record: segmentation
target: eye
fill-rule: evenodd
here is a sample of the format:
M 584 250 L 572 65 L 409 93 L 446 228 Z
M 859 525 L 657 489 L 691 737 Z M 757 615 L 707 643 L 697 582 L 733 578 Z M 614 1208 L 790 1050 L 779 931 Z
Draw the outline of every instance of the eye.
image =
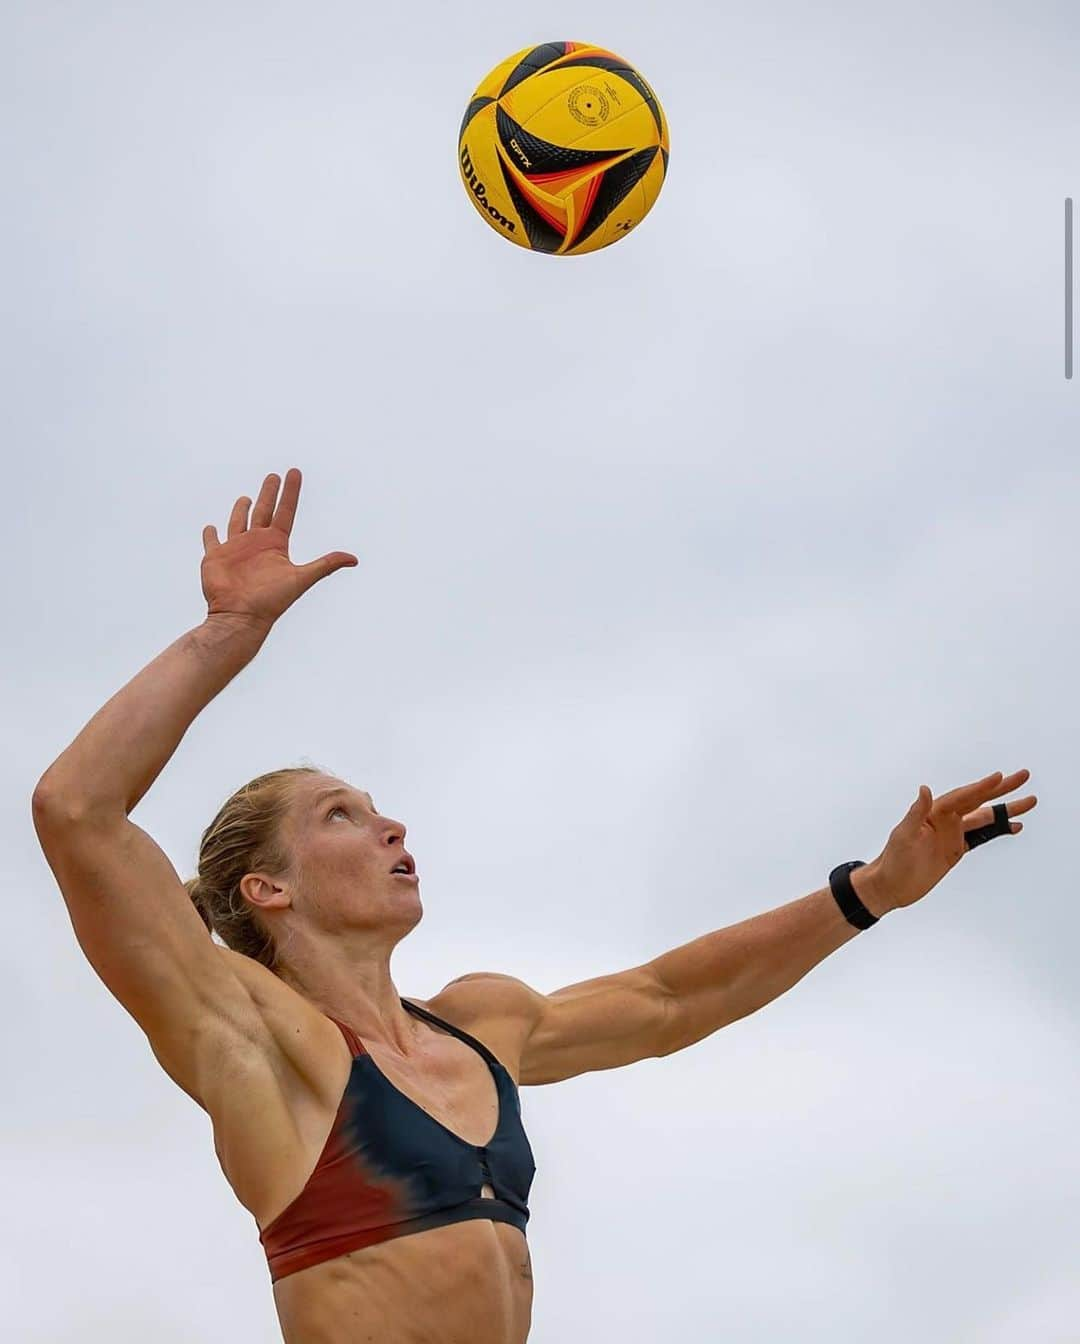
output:
M 327 820 L 337 812 L 341 812 L 344 815 L 349 816 L 350 814 L 345 805 L 337 804 L 331 807 L 325 815 Z M 380 815 L 376 809 L 372 806 L 371 811 L 373 815 L 378 816 Z

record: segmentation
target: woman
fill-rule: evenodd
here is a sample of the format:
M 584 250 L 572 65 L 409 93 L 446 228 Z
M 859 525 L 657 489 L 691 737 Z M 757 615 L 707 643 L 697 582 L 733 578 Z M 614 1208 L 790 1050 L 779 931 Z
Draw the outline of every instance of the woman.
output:
M 873 864 L 841 864 L 821 891 L 699 939 L 640 966 L 543 996 L 512 976 L 467 974 L 427 1001 L 401 998 L 390 976 L 390 954 L 422 917 L 418 882 L 401 823 L 379 814 L 370 795 L 313 769 L 281 769 L 253 780 L 227 801 L 202 837 L 198 877 L 184 887 L 161 849 L 128 818 L 199 713 L 257 653 L 278 618 L 317 581 L 358 560 L 340 551 L 298 567 L 287 554 L 302 478 L 267 476 L 248 522 L 249 497 L 233 506 L 225 543 L 207 526 L 201 575 L 208 617 L 146 667 L 101 709 L 40 780 L 33 799 L 38 836 L 64 895 L 80 945 L 105 984 L 142 1026 L 163 1069 L 210 1115 L 223 1174 L 259 1226 L 285 1341 L 291 1344 L 522 1344 L 530 1330 L 532 1278 L 525 1232 L 534 1162 L 522 1124 L 517 1089 L 671 1053 L 758 1009 L 888 910 L 915 903 L 974 845 L 1023 828 L 1008 818 L 1033 808 L 1036 798 L 985 807 L 1029 777 L 994 775 L 933 800 L 926 786 Z

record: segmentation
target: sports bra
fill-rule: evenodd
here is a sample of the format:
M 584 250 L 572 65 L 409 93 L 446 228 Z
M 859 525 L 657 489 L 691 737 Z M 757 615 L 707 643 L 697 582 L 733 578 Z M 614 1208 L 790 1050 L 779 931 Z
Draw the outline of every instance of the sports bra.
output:
M 471 1145 L 440 1123 L 387 1080 L 354 1032 L 334 1018 L 353 1054 L 351 1070 L 330 1133 L 314 1169 L 301 1193 L 258 1234 L 267 1256 L 272 1282 L 321 1262 L 379 1242 L 460 1221 L 481 1218 L 513 1224 L 524 1233 L 529 1215 L 527 1200 L 536 1166 L 522 1123 L 517 1085 L 499 1060 L 473 1036 L 402 998 L 403 1008 L 451 1033 L 482 1054 L 494 1077 L 498 1096 L 498 1121 L 492 1138 L 484 1145 Z M 494 1189 L 495 1199 L 480 1194 L 485 1183 Z

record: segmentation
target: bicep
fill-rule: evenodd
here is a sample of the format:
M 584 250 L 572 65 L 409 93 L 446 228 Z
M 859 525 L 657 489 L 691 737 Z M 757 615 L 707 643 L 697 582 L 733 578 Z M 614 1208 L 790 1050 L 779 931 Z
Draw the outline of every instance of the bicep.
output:
M 156 1058 L 175 1081 L 201 1105 L 207 1061 L 218 1057 L 222 1040 L 257 1034 L 260 1025 L 253 1000 L 208 932 L 170 861 L 150 836 L 121 813 L 109 818 L 74 819 L 34 812 L 43 850 L 64 896 L 77 941 L 100 979 L 147 1035 Z
M 522 1056 L 521 1081 L 523 1085 L 538 1085 L 561 1081 L 586 1073 L 624 1066 L 665 1053 L 669 1008 L 668 1000 L 648 966 L 586 980 L 542 997 Z

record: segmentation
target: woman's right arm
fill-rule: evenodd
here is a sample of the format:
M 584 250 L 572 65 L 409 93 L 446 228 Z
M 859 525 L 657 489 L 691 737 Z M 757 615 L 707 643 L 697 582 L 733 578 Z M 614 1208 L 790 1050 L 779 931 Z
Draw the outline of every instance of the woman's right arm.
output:
M 98 712 L 43 775 L 34 794 L 35 817 L 71 822 L 97 816 L 129 815 L 163 769 L 197 715 L 256 656 L 270 629 L 237 616 L 213 615 L 174 642 L 121 689 Z
M 288 472 L 280 503 L 274 507 L 281 478 L 267 476 L 248 527 L 249 498 L 243 496 L 234 507 L 224 545 L 212 526 L 204 529 L 203 590 L 209 606 L 206 621 L 177 640 L 117 693 L 94 717 L 42 777 L 33 796 L 34 823 L 45 855 L 61 887 L 79 944 L 106 985 L 148 1035 L 155 1055 L 178 1084 L 209 1110 L 210 1095 L 228 1080 L 222 1057 L 244 1040 L 266 1045 L 251 998 L 231 968 L 229 956 L 212 942 L 172 864 L 151 838 L 127 816 L 159 774 L 196 716 L 256 654 L 279 615 L 316 581 L 357 559 L 339 551 L 299 567 L 286 554 L 300 486 L 300 472 Z
M 287 472 L 279 501 L 280 476 L 267 475 L 248 522 L 251 499 L 242 495 L 233 506 L 224 544 L 211 524 L 203 529 L 202 591 L 207 602 L 207 620 L 174 643 L 121 690 L 96 715 L 38 782 L 38 802 L 72 816 L 132 811 L 172 755 L 194 718 L 256 654 L 279 616 L 320 579 L 358 560 L 348 552 L 332 552 L 304 565 L 293 564 L 287 550 L 299 499 L 301 473 L 295 468 Z

